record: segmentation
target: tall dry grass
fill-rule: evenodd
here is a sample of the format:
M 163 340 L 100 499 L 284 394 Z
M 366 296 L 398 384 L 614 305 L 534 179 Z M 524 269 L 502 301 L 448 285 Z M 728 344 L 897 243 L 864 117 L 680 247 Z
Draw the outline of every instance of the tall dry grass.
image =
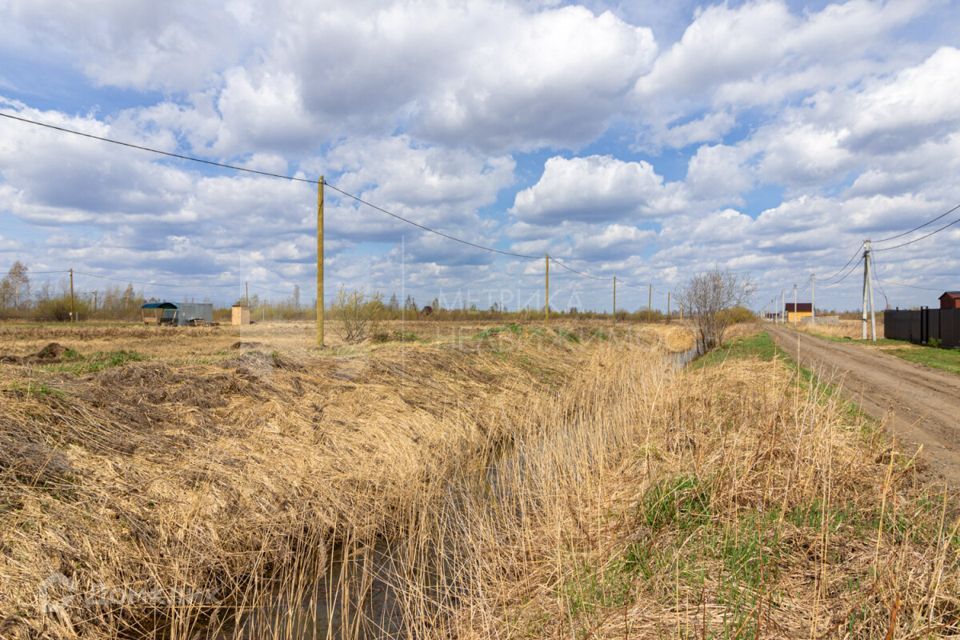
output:
M 134 363 L 80 380 L 53 380 L 39 372 L 0 370 L 4 391 L 0 451 L 16 451 L 0 461 L 0 636 L 21 637 L 311 638 L 788 637 L 921 637 L 960 633 L 956 502 L 889 446 L 880 430 L 826 388 L 779 361 L 742 360 L 699 371 L 677 371 L 650 341 L 549 339 L 528 331 L 502 331 L 487 340 L 438 346 L 376 347 L 365 356 L 302 361 L 278 354 L 244 353 L 216 367 Z
M 814 324 L 807 322 L 793 325 L 801 331 L 813 334 L 834 338 L 841 338 L 854 340 L 858 340 L 862 339 L 862 320 L 853 320 L 841 319 L 834 323 L 829 324 L 821 322 Z M 878 339 L 884 337 L 884 326 L 882 318 L 878 316 L 876 326 Z M 868 325 L 868 336 L 871 328 Z

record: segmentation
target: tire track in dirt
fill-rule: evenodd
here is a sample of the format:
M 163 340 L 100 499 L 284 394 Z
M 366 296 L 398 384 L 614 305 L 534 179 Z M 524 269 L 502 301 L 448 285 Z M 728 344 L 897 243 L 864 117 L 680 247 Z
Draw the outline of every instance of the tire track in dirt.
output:
M 779 347 L 804 366 L 815 371 L 822 380 L 839 382 L 846 396 L 860 405 L 866 413 L 882 421 L 899 441 L 923 447 L 922 455 L 935 473 L 939 473 L 953 485 L 960 485 L 960 376 L 927 368 L 862 346 L 832 342 L 787 328 L 767 326 L 767 330 Z

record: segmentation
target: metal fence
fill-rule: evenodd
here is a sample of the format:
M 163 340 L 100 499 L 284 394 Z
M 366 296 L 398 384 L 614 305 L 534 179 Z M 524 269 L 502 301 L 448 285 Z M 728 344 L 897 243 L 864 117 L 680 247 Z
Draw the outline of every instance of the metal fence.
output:
M 884 329 L 886 338 L 904 340 L 919 344 L 928 344 L 933 340 L 939 341 L 942 346 L 949 347 L 960 347 L 960 309 L 932 309 L 924 307 L 918 310 L 904 310 L 886 311 L 884 315 Z

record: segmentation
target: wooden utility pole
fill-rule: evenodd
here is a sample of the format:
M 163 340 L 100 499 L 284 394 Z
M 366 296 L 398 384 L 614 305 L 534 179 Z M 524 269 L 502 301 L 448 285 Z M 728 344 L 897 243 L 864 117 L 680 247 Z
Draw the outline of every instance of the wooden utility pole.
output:
M 647 306 L 648 313 L 652 312 L 652 283 L 648 285 L 648 308 Z
M 613 322 L 615 325 L 617 321 L 616 312 L 616 275 L 613 278 L 613 304 L 612 308 L 613 318 Z
M 550 303 L 549 296 L 549 255 L 545 253 L 545 304 L 544 309 L 545 317 L 545 321 L 549 320 Z
M 245 281 L 245 288 L 244 305 L 249 308 L 250 307 L 249 290 L 248 283 L 249 282 Z
M 671 318 L 671 291 L 668 291 L 667 296 L 667 321 L 669 322 Z
M 75 302 L 74 287 L 74 272 L 72 267 L 69 270 L 70 291 L 71 311 L 71 322 L 77 322 Z
M 317 282 L 316 286 L 317 342 L 319 347 L 324 347 L 324 242 L 323 238 L 324 228 L 324 176 L 320 176 L 318 183 L 317 235 Z

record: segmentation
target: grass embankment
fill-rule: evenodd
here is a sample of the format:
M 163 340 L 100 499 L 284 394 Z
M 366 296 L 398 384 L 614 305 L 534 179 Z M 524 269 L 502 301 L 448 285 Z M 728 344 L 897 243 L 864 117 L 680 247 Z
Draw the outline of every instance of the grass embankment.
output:
M 920 637 L 960 633 L 960 573 L 956 505 L 940 488 L 924 486 L 914 463 L 891 450 L 881 434 L 815 380 L 802 377 L 757 335 L 729 344 L 727 357 L 707 356 L 695 370 L 677 371 L 655 347 L 615 335 L 595 340 L 509 327 L 471 341 L 444 345 L 376 345 L 359 356 L 301 360 L 282 353 L 242 352 L 211 366 L 172 367 L 162 362 L 133 362 L 63 381 L 64 373 L 0 368 L 0 382 L 29 379 L 57 388 L 63 395 L 5 393 L 0 425 L 0 634 L 15 637 L 170 637 L 231 637 L 240 623 L 250 638 L 327 636 L 436 638 L 815 637 Z
M 472 637 L 491 637 L 505 632 L 514 637 L 811 637 L 928 637 L 958 633 L 959 609 L 957 504 L 943 488 L 923 486 L 914 462 L 891 450 L 877 426 L 839 400 L 836 393 L 784 358 L 765 333 L 735 341 L 679 376 L 652 384 L 647 370 L 648 400 L 636 406 L 626 397 L 613 413 L 639 411 L 631 423 L 606 415 L 602 423 L 605 463 L 567 479 L 553 471 L 535 497 L 561 496 L 537 505 L 514 505 L 519 513 L 537 512 L 538 517 L 505 529 L 524 533 L 516 543 L 498 547 L 507 559 L 499 568 L 510 577 L 484 581 L 483 595 L 468 608 Z M 550 458 L 588 438 L 575 423 L 550 447 L 522 450 L 523 457 Z
M 885 350 L 884 352 L 909 361 L 956 374 L 960 374 L 960 349 L 945 349 L 926 346 L 915 348 L 906 348 Z

